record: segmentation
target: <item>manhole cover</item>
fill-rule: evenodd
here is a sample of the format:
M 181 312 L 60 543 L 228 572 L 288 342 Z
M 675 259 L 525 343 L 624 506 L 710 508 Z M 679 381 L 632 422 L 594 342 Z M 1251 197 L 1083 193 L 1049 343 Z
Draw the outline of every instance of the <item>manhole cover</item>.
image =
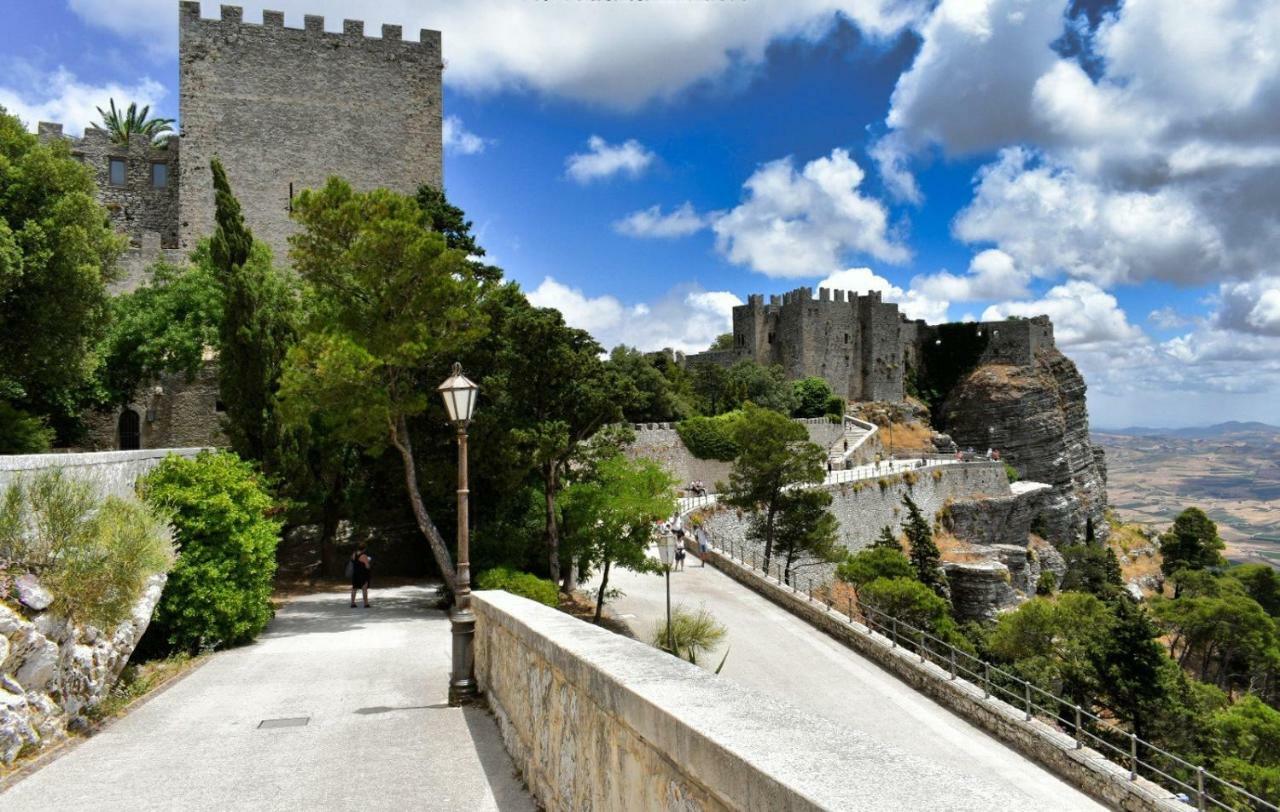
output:
M 289 718 L 282 718 L 262 720 L 258 727 L 260 728 L 272 728 L 299 727 L 307 725 L 309 721 L 309 717 L 293 717 Z

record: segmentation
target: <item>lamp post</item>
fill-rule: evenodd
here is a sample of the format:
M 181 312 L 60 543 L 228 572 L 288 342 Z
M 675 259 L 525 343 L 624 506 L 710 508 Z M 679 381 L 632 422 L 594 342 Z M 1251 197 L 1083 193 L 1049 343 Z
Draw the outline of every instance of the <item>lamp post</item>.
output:
M 473 670 L 473 650 L 475 618 L 470 608 L 468 485 L 467 428 L 474 412 L 479 387 L 462 374 L 460 363 L 454 362 L 451 376 L 438 387 L 450 419 L 457 431 L 458 454 L 457 527 L 457 545 L 456 576 L 454 585 L 454 610 L 451 614 L 452 640 L 452 663 L 448 699 L 450 706 L 460 706 L 474 699 L 477 691 Z
M 674 650 L 671 615 L 670 576 L 672 563 L 674 559 L 674 535 L 667 531 L 658 540 L 658 550 L 660 559 L 663 566 L 666 583 L 666 599 L 667 633 L 668 650 L 674 654 Z

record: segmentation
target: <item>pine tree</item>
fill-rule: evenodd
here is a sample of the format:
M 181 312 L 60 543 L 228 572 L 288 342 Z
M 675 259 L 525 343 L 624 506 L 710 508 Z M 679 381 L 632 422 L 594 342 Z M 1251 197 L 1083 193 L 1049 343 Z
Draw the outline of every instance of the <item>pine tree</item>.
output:
M 909 557 L 918 579 L 941 597 L 949 599 L 949 591 L 946 577 L 941 566 L 941 555 L 933 539 L 931 527 L 909 495 L 904 495 L 903 503 L 908 512 L 908 519 L 904 527 L 904 532 L 910 545 Z
M 267 246 L 255 243 L 219 159 L 210 161 L 215 190 L 216 229 L 210 244 L 210 257 L 224 294 L 224 311 L 219 334 L 219 390 L 225 409 L 224 427 L 233 449 L 243 457 L 259 461 L 269 474 L 277 469 L 280 437 L 276 398 L 284 357 L 294 338 L 294 296 L 288 281 L 273 267 Z
M 890 526 L 886 525 L 881 528 L 880 533 L 872 543 L 869 548 L 881 548 L 902 551 L 902 546 L 900 541 L 894 534 Z

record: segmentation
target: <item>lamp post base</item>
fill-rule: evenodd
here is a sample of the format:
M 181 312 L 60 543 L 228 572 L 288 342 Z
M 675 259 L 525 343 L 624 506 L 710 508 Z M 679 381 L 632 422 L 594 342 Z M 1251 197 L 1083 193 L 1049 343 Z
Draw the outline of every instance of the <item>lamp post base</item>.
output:
M 473 704 L 478 698 L 478 687 L 473 673 L 474 653 L 473 647 L 474 641 L 475 616 L 468 608 L 454 611 L 451 615 L 452 639 L 452 666 L 448 696 L 449 705 L 455 707 Z

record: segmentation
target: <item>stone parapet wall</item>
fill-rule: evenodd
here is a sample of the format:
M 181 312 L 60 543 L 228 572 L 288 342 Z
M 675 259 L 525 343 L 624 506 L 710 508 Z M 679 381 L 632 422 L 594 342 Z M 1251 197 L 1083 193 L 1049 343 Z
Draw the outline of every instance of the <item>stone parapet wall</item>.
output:
M 0 494 L 19 478 L 33 476 L 42 471 L 60 468 L 70 476 L 93 481 L 99 496 L 134 497 L 136 481 L 171 454 L 193 458 L 202 448 L 173 448 L 130 451 L 0 456 Z
M 714 549 L 706 554 L 706 561 L 749 588 L 841 642 L 922 693 L 1105 804 L 1129 812 L 1189 812 L 1193 808 L 1176 800 L 1171 792 L 1143 778 L 1131 781 L 1127 770 L 1089 747 L 1077 748 L 1074 738 L 1035 718 L 1026 720 L 1022 711 L 999 699 L 984 696 L 982 688 L 963 678 L 951 679 L 949 672 L 932 662 L 925 662 L 904 647 L 894 647 L 888 639 L 820 601 L 816 601 L 738 564 Z M 934 796 L 925 807 L 938 807 L 941 796 Z
M 501 729 L 505 745 L 531 792 L 545 809 L 669 810 L 683 812 L 723 810 L 896 810 L 930 808 L 943 798 L 951 811 L 1016 807 L 1017 800 L 971 777 L 896 750 L 873 738 L 744 687 L 635 640 L 622 637 L 526 599 L 503 592 L 482 591 L 472 594 L 476 617 L 475 674 Z

